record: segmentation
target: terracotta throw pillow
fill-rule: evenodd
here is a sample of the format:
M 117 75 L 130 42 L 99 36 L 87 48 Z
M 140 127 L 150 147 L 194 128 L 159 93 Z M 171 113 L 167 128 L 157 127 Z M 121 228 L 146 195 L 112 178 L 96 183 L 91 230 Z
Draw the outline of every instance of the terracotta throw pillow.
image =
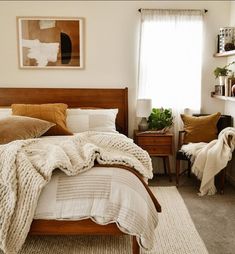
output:
M 181 115 L 182 120 L 184 124 L 184 129 L 186 132 L 184 138 L 184 143 L 188 143 L 191 142 L 195 143 L 200 142 L 209 142 L 217 138 L 218 131 L 217 128 L 217 123 L 221 115 L 219 112 L 217 113 L 206 116 L 198 116 L 200 117 L 185 115 Z
M 60 103 L 56 103 L 54 104 L 12 104 L 11 109 L 12 107 L 12 114 L 15 115 L 26 116 L 48 121 L 56 124 L 55 126 L 48 130 L 45 134 L 46 135 L 72 135 L 72 133 L 67 129 L 66 122 L 66 111 L 68 106 L 66 104 Z
M 21 116 L 9 116 L 11 117 L 7 117 L 0 120 L 0 144 L 5 144 L 15 140 L 34 138 L 38 138 L 42 135 L 53 126 L 56 124 L 46 121 L 34 118 L 27 117 Z

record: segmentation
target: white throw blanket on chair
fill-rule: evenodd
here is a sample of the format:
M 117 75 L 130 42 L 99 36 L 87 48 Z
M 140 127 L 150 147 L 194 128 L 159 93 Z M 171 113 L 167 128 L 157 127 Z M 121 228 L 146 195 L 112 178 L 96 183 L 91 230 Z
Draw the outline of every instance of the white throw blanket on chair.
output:
M 208 195 L 212 195 L 216 193 L 216 190 L 214 182 L 214 176 L 220 172 L 224 168 L 225 168 L 229 160 L 231 160 L 233 151 L 235 146 L 235 128 L 229 127 L 222 130 L 219 135 L 217 139 L 214 140 L 209 143 L 192 143 L 182 146 L 182 150 L 189 156 L 191 156 L 192 168 L 192 172 L 201 180 L 200 193 L 201 196 L 208 194 Z

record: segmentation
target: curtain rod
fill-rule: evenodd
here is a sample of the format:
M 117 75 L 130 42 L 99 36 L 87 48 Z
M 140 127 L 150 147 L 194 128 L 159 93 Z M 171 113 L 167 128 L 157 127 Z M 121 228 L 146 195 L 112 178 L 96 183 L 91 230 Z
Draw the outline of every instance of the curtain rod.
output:
M 204 13 L 207 13 L 209 11 L 206 9 L 204 9 Z M 141 8 L 137 10 L 139 11 L 137 12 L 140 12 L 141 14 L 142 8 Z M 177 9 L 163 9 L 166 10 L 179 10 Z M 192 10 L 194 9 L 189 9 Z M 154 10 L 154 9 L 153 8 L 153 10 Z

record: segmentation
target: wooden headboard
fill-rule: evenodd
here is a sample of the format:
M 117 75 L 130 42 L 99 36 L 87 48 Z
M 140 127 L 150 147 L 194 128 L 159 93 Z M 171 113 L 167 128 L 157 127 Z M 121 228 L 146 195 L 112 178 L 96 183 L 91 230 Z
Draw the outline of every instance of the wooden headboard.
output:
M 81 107 L 113 108 L 118 108 L 119 111 L 117 116 L 116 123 L 116 127 L 119 132 L 128 135 L 128 88 L 118 89 L 114 89 L 80 88 L 0 88 L 0 107 L 9 107 L 12 103 L 27 104 L 32 104 L 55 103 L 66 103 L 70 108 Z

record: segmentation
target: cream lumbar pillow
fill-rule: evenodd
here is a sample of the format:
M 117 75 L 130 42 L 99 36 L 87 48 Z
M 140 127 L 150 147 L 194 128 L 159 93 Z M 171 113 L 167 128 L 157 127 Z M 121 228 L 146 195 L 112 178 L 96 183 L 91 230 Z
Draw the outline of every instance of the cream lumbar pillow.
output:
M 50 130 L 45 133 L 45 135 L 72 135 L 72 133 L 67 129 L 66 122 L 66 116 L 67 104 L 59 103 L 53 103 L 49 104 L 12 104 L 11 106 L 13 115 L 18 115 L 31 117 L 36 118 L 54 123 L 55 123 L 55 126 L 49 129 Z
M 67 118 L 66 120 L 67 126 L 69 130 L 70 131 L 74 133 L 78 133 L 86 131 L 90 131 L 111 132 L 117 132 L 116 129 L 116 125 L 115 125 L 117 113 L 118 113 L 118 109 L 84 109 L 79 108 L 75 109 L 67 109 Z
M 217 138 L 218 131 L 217 128 L 217 123 L 221 115 L 221 113 L 217 113 L 205 116 L 199 116 L 181 115 L 182 120 L 184 124 L 185 135 L 184 138 L 184 143 L 188 143 L 193 142 L 191 143 L 205 142 L 209 142 Z
M 0 144 L 5 144 L 15 140 L 28 139 L 33 138 L 37 138 L 44 134 L 46 132 L 52 127 L 56 125 L 55 124 L 50 122 L 34 118 L 27 117 L 21 116 L 10 116 L 0 120 Z

